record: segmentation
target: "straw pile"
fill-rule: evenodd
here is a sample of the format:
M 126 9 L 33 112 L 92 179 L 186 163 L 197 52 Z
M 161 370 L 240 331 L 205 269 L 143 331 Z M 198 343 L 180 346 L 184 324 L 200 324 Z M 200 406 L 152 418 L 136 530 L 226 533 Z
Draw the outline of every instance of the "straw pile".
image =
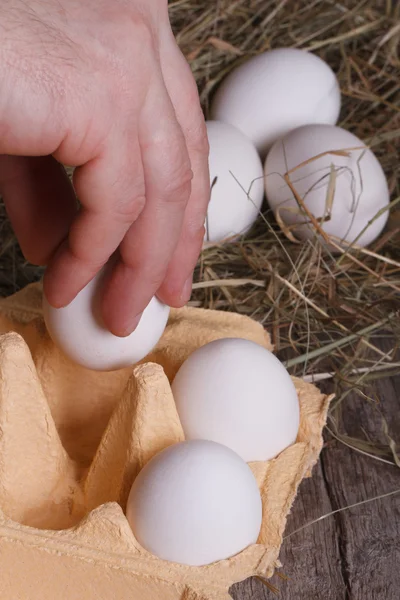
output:
M 248 57 L 271 48 L 287 46 L 311 50 L 327 61 L 339 77 L 343 98 L 343 106 L 339 125 L 349 129 L 368 144 L 379 158 L 387 176 L 392 198 L 391 215 L 385 233 L 369 249 L 352 249 L 343 255 L 332 256 L 323 251 L 317 239 L 303 244 L 294 244 L 277 225 L 267 208 L 245 240 L 204 250 L 196 270 L 192 305 L 239 312 L 253 317 L 268 328 L 279 355 L 286 360 L 291 374 L 315 381 L 332 378 L 337 396 L 332 406 L 329 425 L 331 432 L 346 444 L 400 466 L 395 443 L 388 430 L 386 447 L 370 438 L 352 439 L 344 437 L 339 425 L 339 410 L 350 389 L 357 389 L 368 401 L 368 380 L 400 372 L 399 358 L 396 354 L 400 339 L 400 90 L 400 7 L 395 0 L 312 0 L 172 0 L 170 4 L 170 12 L 179 45 L 190 63 L 198 83 L 205 114 L 208 114 L 209 100 L 218 84 L 229 71 Z M 40 277 L 42 271 L 26 264 L 21 256 L 2 207 L 0 207 L 0 294 L 5 295 Z M 387 355 L 376 347 L 374 337 L 383 333 L 393 339 L 392 349 Z

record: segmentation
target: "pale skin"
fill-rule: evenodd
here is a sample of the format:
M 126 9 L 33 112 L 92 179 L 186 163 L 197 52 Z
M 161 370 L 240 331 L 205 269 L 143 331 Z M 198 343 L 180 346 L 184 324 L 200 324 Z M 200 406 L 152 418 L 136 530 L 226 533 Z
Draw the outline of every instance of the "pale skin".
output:
M 35 264 L 47 265 L 43 288 L 48 299 L 55 308 L 67 305 L 114 253 L 117 261 L 103 291 L 102 311 L 105 324 L 115 335 L 126 336 L 134 330 L 144 309 L 154 294 L 171 306 L 183 306 L 190 297 L 193 271 L 203 242 L 205 217 L 209 196 L 208 147 L 205 125 L 196 87 L 189 67 L 177 46 L 169 24 L 167 0 L 2 0 L 0 8 L 0 190 L 17 237 L 26 258 Z M 60 163 L 76 167 L 72 187 Z M 82 208 L 77 210 L 76 195 Z

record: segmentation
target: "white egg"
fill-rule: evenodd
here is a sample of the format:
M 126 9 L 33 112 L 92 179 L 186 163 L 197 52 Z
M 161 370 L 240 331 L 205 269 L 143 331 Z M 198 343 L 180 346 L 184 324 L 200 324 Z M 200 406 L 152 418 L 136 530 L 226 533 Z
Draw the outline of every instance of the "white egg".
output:
M 141 360 L 154 348 L 164 331 L 169 315 L 169 308 L 154 297 L 146 308 L 136 329 L 131 335 L 122 338 L 114 335 L 104 326 L 99 314 L 98 305 L 99 295 L 104 269 L 90 283 L 85 286 L 70 304 L 64 308 L 56 309 L 49 305 L 47 299 L 43 296 L 43 310 L 45 322 L 50 335 L 56 345 L 73 361 L 87 368 L 94 370 L 115 370 L 129 366 Z
M 294 130 L 275 143 L 268 155 L 265 165 L 265 178 L 266 192 L 269 204 L 275 213 L 279 210 L 279 215 L 286 225 L 296 225 L 293 234 L 302 239 L 309 239 L 315 234 L 308 218 L 299 208 L 298 204 L 283 177 L 288 170 L 296 169 L 290 174 L 291 183 L 309 211 L 320 221 L 323 230 L 345 246 L 353 242 L 361 246 L 365 246 L 372 242 L 381 232 L 385 225 L 388 217 L 388 210 L 374 220 L 378 212 L 388 206 L 390 200 L 388 186 L 382 167 L 371 150 L 365 148 L 364 143 L 351 133 L 338 127 L 326 125 L 308 125 Z M 348 149 L 348 154 L 343 156 L 331 153 L 334 151 Z M 295 169 L 306 161 L 308 163 Z
M 204 565 L 233 556 L 257 541 L 262 521 L 262 504 L 256 481 L 248 465 L 230 449 L 209 441 L 200 440 L 181 443 L 170 447 L 155 456 L 140 472 L 133 485 L 127 502 L 127 517 L 136 538 L 142 546 L 162 559 L 194 566 Z
M 282 364 L 271 352 L 253 342 L 236 338 L 217 340 L 205 345 L 193 352 L 180 368 L 172 384 L 172 390 L 186 439 L 207 439 L 223 444 L 232 449 L 247 462 L 269 460 L 296 441 L 299 425 L 299 405 L 297 393 L 291 378 Z
M 208 121 L 207 128 L 210 150 L 209 161 L 211 186 L 215 180 L 211 193 L 211 198 L 207 212 L 205 241 L 218 242 L 230 237 L 243 234 L 251 227 L 258 215 L 262 204 L 264 193 L 262 162 L 253 144 L 239 130 L 228 124 L 212 121 Z
M 237 127 L 252 140 L 263 157 L 276 140 L 292 129 L 308 123 L 321 123 L 336 124 L 339 115 L 341 102 L 339 86 L 335 75 L 329 66 L 317 56 L 299 49 L 283 48 L 269 51 L 254 57 L 231 72 L 223 82 L 217 91 L 212 105 L 211 118 L 229 123 Z

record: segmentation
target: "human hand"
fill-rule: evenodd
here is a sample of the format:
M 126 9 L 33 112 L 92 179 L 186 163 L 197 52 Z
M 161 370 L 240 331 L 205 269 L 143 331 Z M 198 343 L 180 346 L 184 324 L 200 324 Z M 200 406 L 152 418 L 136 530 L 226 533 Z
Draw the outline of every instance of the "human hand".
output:
M 192 273 L 203 241 L 205 216 L 209 197 L 208 146 L 205 126 L 195 83 L 189 68 L 177 46 L 170 27 L 166 0 L 31 0 L 7 0 L 0 8 L 0 155 L 0 187 L 11 222 L 26 258 L 35 264 L 48 264 L 44 281 L 44 289 L 49 302 L 57 308 L 68 304 L 116 251 L 117 261 L 103 291 L 102 310 L 105 323 L 116 335 L 127 335 L 135 328 L 141 313 L 155 293 L 170 306 L 182 306 L 190 298 Z M 78 212 L 75 193 L 60 163 L 76 167 L 72 181 L 82 207 Z

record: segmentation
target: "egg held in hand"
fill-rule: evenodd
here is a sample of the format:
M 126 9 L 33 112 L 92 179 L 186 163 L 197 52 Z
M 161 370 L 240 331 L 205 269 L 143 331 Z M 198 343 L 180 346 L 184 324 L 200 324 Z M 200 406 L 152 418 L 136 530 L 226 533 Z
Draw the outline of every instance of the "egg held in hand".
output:
M 127 518 L 138 541 L 144 548 L 163 559 L 187 565 L 198 566 L 204 565 L 231 557 L 257 541 L 262 521 L 262 503 L 256 481 L 248 465 L 230 449 L 210 441 L 199 440 L 185 442 L 169 447 L 150 460 L 141 471 L 134 482 L 127 503 Z
M 261 207 L 264 195 L 263 168 L 261 160 L 252 142 L 240 131 L 228 124 L 212 121 L 207 121 L 207 128 L 210 150 L 209 158 L 211 197 L 207 212 L 205 242 L 217 242 L 246 233 L 256 220 Z
M 260 154 L 264 157 L 273 143 L 292 129 L 306 124 L 315 123 L 336 124 L 339 115 L 341 100 L 338 82 L 335 75 L 329 66 L 317 56 L 303 50 L 288 48 L 281 48 L 265 52 L 252 58 L 235 69 L 226 77 L 217 91 L 212 104 L 211 115 L 213 119 L 232 124 L 243 132 L 255 145 Z
M 316 229 L 284 179 L 285 172 L 292 171 L 289 175 L 292 186 L 308 210 L 318 221 L 320 227 L 325 233 L 330 235 L 335 243 L 346 247 L 353 242 L 360 246 L 366 246 L 379 236 L 388 219 L 388 210 L 378 216 L 378 212 L 389 205 L 389 190 L 382 167 L 373 153 L 363 142 L 350 132 L 338 127 L 327 125 L 308 125 L 292 131 L 273 145 L 265 163 L 265 183 L 268 202 L 275 214 L 279 211 L 279 220 L 291 227 L 293 234 L 300 239 L 309 239 L 315 236 Z
M 106 371 L 124 368 L 142 360 L 156 345 L 163 333 L 169 316 L 169 307 L 163 304 L 154 296 L 148 304 L 135 331 L 127 337 L 119 337 L 114 335 L 104 326 L 100 314 L 99 302 L 102 282 L 105 273 L 104 268 L 97 276 L 79 292 L 75 298 L 68 306 L 58 309 L 51 307 L 44 295 L 43 300 L 43 310 L 45 322 L 50 335 L 55 344 L 73 361 L 89 369 Z
M 210 440 L 223 444 L 232 449 L 246 461 L 263 461 L 273 458 L 296 440 L 299 426 L 300 414 L 297 392 L 291 379 L 283 365 L 272 353 L 256 343 L 244 339 L 232 338 L 217 340 L 203 346 L 192 353 L 180 368 L 172 384 L 172 390 L 186 439 L 203 439 Z

